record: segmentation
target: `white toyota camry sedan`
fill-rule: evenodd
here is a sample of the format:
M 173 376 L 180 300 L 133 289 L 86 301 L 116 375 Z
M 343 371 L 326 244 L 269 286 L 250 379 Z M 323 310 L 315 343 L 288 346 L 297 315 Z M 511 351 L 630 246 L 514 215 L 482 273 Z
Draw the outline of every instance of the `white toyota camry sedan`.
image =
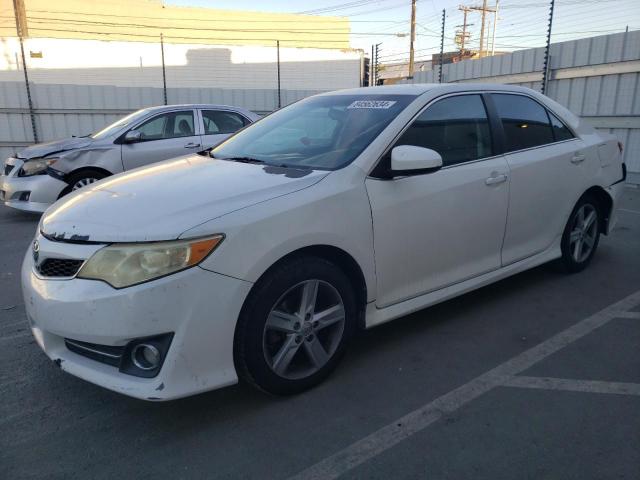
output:
M 211 158 L 195 155 L 140 168 L 102 180 L 61 199 L 45 212 L 21 272 L 27 316 L 37 343 L 62 370 L 99 385 L 140 399 L 169 400 L 232 384 L 241 379 L 274 394 L 293 394 L 319 383 L 334 369 L 353 334 L 552 260 L 569 272 L 584 270 L 596 252 L 600 235 L 611 231 L 626 172 L 621 157 L 622 146 L 611 136 L 598 132 L 557 103 L 529 89 L 498 85 L 392 85 L 341 91 L 308 98 L 280 110 L 237 133 L 212 151 Z

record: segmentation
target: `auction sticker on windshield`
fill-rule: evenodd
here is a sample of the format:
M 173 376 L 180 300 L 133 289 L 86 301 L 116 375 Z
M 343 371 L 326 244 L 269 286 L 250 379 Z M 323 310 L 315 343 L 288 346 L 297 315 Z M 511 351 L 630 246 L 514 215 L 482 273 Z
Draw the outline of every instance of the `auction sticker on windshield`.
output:
M 350 109 L 387 109 L 394 105 L 397 101 L 381 100 L 357 100 L 350 104 L 347 108 Z

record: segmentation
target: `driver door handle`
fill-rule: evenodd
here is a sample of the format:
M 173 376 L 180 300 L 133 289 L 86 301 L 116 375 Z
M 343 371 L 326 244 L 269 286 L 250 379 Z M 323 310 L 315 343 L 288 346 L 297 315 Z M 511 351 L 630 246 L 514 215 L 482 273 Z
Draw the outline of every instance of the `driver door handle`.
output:
M 196 148 L 200 147 L 200 144 L 192 142 L 191 142 L 184 145 L 184 148 Z
M 586 159 L 585 155 L 577 153 L 571 159 L 571 163 L 576 164 L 580 163 Z
M 497 175 L 489 177 L 485 180 L 485 184 L 489 186 L 492 185 L 501 183 L 506 181 L 508 177 L 507 176 L 506 174 L 499 174 L 501 175 Z

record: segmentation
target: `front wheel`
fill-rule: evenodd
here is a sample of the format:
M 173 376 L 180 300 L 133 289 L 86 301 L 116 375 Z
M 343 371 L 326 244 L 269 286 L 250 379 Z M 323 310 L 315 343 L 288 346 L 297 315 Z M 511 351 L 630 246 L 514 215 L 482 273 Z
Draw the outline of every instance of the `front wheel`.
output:
M 581 271 L 588 266 L 596 251 L 599 242 L 600 232 L 600 215 L 599 206 L 596 200 L 590 196 L 586 196 L 581 199 L 573 210 L 563 233 L 561 244 L 562 255 L 560 262 L 565 271 L 572 273 Z
M 356 300 L 348 278 L 337 266 L 321 258 L 303 257 L 287 261 L 266 274 L 258 283 L 248 298 L 239 317 L 234 344 L 234 356 L 239 375 L 244 380 L 269 393 L 283 395 L 296 393 L 307 389 L 321 382 L 336 366 L 354 329 L 356 314 Z
M 106 177 L 108 175 L 102 171 L 93 169 L 85 170 L 70 175 L 67 180 L 68 185 L 60 194 L 59 198 L 67 194 L 92 184 Z

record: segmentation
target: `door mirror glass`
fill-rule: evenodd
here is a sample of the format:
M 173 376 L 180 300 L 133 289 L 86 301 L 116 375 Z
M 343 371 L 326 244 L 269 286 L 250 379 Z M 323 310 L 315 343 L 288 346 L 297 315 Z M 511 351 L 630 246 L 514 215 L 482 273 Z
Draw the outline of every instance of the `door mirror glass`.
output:
M 426 173 L 440 169 L 443 164 L 442 158 L 440 154 L 434 150 L 427 148 L 409 145 L 401 145 L 393 148 L 391 155 L 391 166 L 392 172 L 401 175 L 405 174 Z
M 140 131 L 136 130 L 129 130 L 125 135 L 124 139 L 124 143 L 133 143 L 140 142 L 142 139 L 142 134 Z

